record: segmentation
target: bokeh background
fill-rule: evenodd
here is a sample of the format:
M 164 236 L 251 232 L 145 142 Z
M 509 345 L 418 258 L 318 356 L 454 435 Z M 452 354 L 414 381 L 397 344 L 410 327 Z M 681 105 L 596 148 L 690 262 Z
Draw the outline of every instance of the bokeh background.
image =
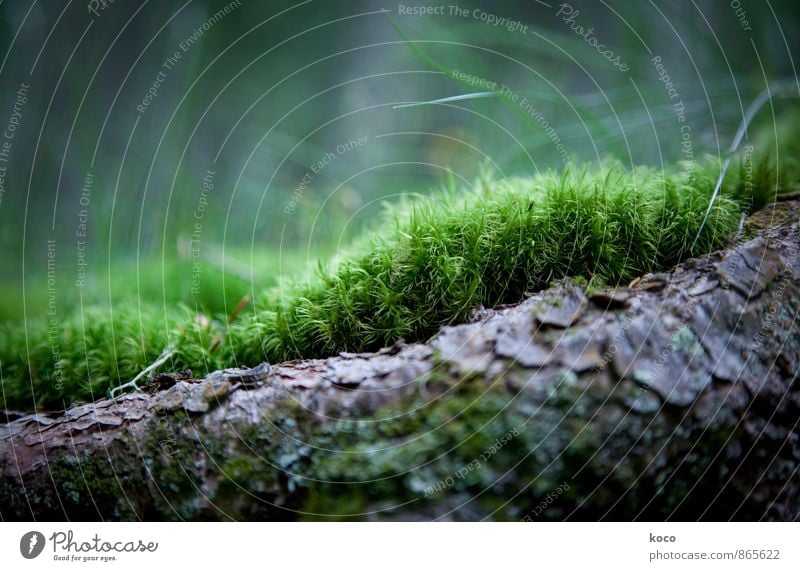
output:
M 428 4 L 436 13 L 410 13 L 412 4 L 366 1 L 106 1 L 6 0 L 0 2 L 0 129 L 11 134 L 0 196 L 0 319 L 8 323 L 45 318 L 49 308 L 64 314 L 92 304 L 112 311 L 116 303 L 188 304 L 209 313 L 230 313 L 239 300 L 331 260 L 356 235 L 379 227 L 381 212 L 409 195 L 430 194 L 442 186 L 470 186 L 484 176 L 515 176 L 614 157 L 626 164 L 669 165 L 707 153 L 722 158 L 749 102 L 773 80 L 796 81 L 793 58 L 800 43 L 800 5 L 794 0 L 578 1 L 565 4 L 525 1 Z M 519 99 L 474 95 L 486 91 L 507 86 Z M 407 105 L 444 98 L 454 99 L 427 105 Z M 619 57 L 616 65 L 596 45 Z M 668 75 L 676 96 L 671 96 L 663 75 Z

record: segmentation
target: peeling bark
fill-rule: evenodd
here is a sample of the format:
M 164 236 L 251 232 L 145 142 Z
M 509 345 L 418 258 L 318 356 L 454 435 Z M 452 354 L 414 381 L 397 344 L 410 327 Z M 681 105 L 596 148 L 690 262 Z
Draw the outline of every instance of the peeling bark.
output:
M 471 323 L 443 328 L 428 344 L 398 344 L 378 352 L 221 371 L 198 380 L 179 375 L 159 377 L 143 392 L 74 407 L 66 412 L 8 416 L 0 429 L 0 516 L 4 519 L 469 519 L 760 519 L 797 520 L 800 515 L 800 392 L 797 385 L 800 366 L 800 263 L 798 259 L 800 201 L 782 201 L 748 218 L 740 241 L 723 251 L 688 261 L 666 274 L 644 276 L 627 287 L 588 293 L 568 280 L 515 306 L 475 311 Z

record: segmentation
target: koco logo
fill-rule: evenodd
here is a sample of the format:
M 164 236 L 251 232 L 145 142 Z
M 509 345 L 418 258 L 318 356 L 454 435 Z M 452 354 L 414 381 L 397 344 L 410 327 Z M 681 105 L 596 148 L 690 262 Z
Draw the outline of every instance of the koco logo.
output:
M 20 541 L 20 551 L 23 557 L 27 559 L 33 559 L 40 555 L 44 548 L 45 544 L 45 537 L 41 532 L 35 531 L 30 531 L 23 535 Z

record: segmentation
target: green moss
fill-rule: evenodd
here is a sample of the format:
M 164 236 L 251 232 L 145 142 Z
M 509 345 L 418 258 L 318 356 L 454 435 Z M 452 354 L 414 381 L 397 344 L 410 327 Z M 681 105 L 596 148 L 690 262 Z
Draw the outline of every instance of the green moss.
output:
M 312 430 L 315 423 L 313 417 L 293 400 L 288 398 L 281 401 L 258 425 L 242 427 L 235 442 L 225 447 L 213 439 L 204 439 L 202 445 L 185 436 L 174 438 L 181 425 L 186 426 L 185 421 L 173 416 L 159 418 L 151 433 L 147 449 L 152 451 L 149 471 L 159 491 L 157 510 L 161 517 L 191 520 L 220 517 L 219 506 L 224 506 L 224 515 L 234 519 L 294 519 L 307 487 L 307 469 L 311 448 L 306 444 L 307 438 L 303 431 Z
M 157 415 L 151 422 L 153 423 L 144 447 L 149 452 L 144 459 L 148 477 L 157 491 L 154 495 L 156 503 L 155 509 L 164 519 L 177 520 L 192 519 L 197 517 L 203 508 L 202 502 L 203 496 L 198 489 L 201 476 L 196 460 L 200 448 L 193 438 L 184 438 L 180 428 L 184 425 L 185 415 L 181 412 Z
M 111 519 L 117 521 L 130 521 L 138 519 L 137 510 L 143 496 L 140 486 L 142 480 L 140 471 L 128 470 L 123 473 L 114 470 L 113 461 L 100 454 L 84 454 L 80 456 L 59 456 L 49 462 L 48 471 L 37 480 L 25 482 L 24 497 L 21 490 L 14 482 L 4 482 L 0 489 L 0 503 L 5 517 L 15 519 L 27 519 L 31 517 L 31 510 L 35 514 L 50 513 L 50 517 L 77 520 Z
M 305 475 L 312 449 L 307 443 L 308 435 L 317 424 L 314 415 L 290 398 L 286 398 L 255 427 L 243 430 L 240 436 L 241 442 L 240 451 L 249 451 L 257 456 L 257 462 L 248 464 L 251 470 L 240 470 L 238 479 L 235 470 L 232 474 L 225 473 L 226 478 L 253 489 L 270 493 L 275 504 L 281 507 L 288 502 L 280 496 L 285 491 L 291 494 L 306 486 Z M 238 468 L 248 468 L 247 464 Z
M 736 411 L 720 410 L 708 422 L 683 426 L 679 421 L 684 412 L 666 408 L 655 415 L 631 413 L 618 402 L 625 394 L 586 391 L 588 379 L 555 372 L 551 378 L 537 378 L 537 385 L 512 395 L 498 379 L 458 380 L 436 372 L 430 383 L 444 392 L 429 401 L 418 395 L 359 418 L 345 410 L 339 421 L 323 421 L 288 398 L 278 403 L 260 424 L 242 428 L 233 442 L 208 446 L 214 439 L 203 438 L 204 447 L 190 438 L 171 440 L 189 420 L 172 416 L 159 419 L 146 446 L 150 483 L 134 469 L 121 480 L 133 505 L 129 511 L 116 481 L 99 456 L 55 463 L 52 471 L 69 516 L 94 519 L 93 502 L 114 513 L 102 515 L 122 520 L 143 517 L 162 519 L 354 519 L 446 516 L 455 510 L 457 518 L 511 520 L 528 519 L 587 519 L 690 517 L 698 501 L 712 497 L 729 478 L 726 445 L 748 440 L 732 433 Z M 50 513 L 63 513 L 51 486 L 39 485 L 26 490 L 35 508 Z M 723 505 L 731 505 L 743 491 L 733 487 L 725 492 Z M 12 489 L 0 488 L 4 508 L 13 505 Z M 763 461 L 755 457 L 741 466 L 748 471 Z M 17 502 L 16 513 L 25 513 L 25 507 Z M 166 454 L 164 441 L 172 446 Z
M 185 307 L 164 308 L 145 304 L 115 306 L 113 320 L 107 308 L 85 308 L 83 313 L 49 323 L 29 323 L 26 329 L 11 324 L 0 328 L 0 368 L 5 408 L 30 409 L 39 404 L 64 406 L 74 400 L 91 400 L 135 376 L 169 346 L 175 349 L 165 369 L 191 368 L 196 376 L 226 366 L 326 356 L 341 351 L 373 350 L 402 338 L 411 341 L 429 338 L 443 324 L 464 322 L 473 308 L 520 301 L 527 294 L 565 276 L 578 276 L 590 284 L 616 284 L 646 273 L 667 269 L 688 256 L 716 249 L 737 229 L 741 211 L 753 211 L 770 199 L 770 194 L 795 182 L 793 162 L 778 174 L 769 156 L 754 158 L 752 178 L 745 185 L 745 168 L 732 168 L 695 250 L 689 251 L 707 209 L 719 169 L 718 160 L 709 159 L 663 172 L 644 167 L 628 170 L 616 164 L 502 180 L 483 180 L 478 192 L 447 190 L 431 199 L 396 208 L 379 230 L 362 238 L 337 263 L 321 268 L 316 278 L 265 292 L 254 304 L 259 309 L 228 326 L 225 317 L 213 321 L 195 320 L 193 310 Z M 786 145 L 788 155 L 797 144 L 796 137 Z
M 691 327 L 685 325 L 680 327 L 672 337 L 672 344 L 675 350 L 677 350 L 689 356 L 694 356 L 702 354 L 704 351 L 699 339 Z
M 311 489 L 305 511 L 329 517 L 362 519 L 375 510 L 400 513 L 408 509 L 419 511 L 434 509 L 455 499 L 477 497 L 469 509 L 485 515 L 502 508 L 499 519 L 518 517 L 523 507 L 560 484 L 555 475 L 554 465 L 542 472 L 554 448 L 567 448 L 568 443 L 546 439 L 539 420 L 534 424 L 526 412 L 535 410 L 495 385 L 488 389 L 486 382 L 474 381 L 456 384 L 443 396 L 430 402 L 414 399 L 401 405 L 384 409 L 380 416 L 359 422 L 344 420 L 331 425 L 312 437 L 316 449 L 309 470 L 318 481 Z M 518 491 L 524 492 L 512 504 L 502 505 Z M 520 475 L 540 475 L 536 482 L 527 482 Z M 580 441 L 573 446 L 584 446 Z

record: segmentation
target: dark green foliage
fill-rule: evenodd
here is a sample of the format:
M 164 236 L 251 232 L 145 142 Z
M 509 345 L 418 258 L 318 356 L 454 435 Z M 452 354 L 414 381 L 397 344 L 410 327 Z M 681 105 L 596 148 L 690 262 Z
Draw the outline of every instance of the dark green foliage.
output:
M 620 283 L 647 272 L 666 269 L 690 255 L 707 252 L 721 245 L 737 228 L 743 205 L 731 196 L 739 181 L 730 178 L 693 253 L 688 251 L 708 205 L 718 170 L 711 161 L 667 175 L 646 167 L 628 171 L 617 165 L 557 175 L 550 173 L 527 179 L 495 181 L 474 192 L 459 194 L 450 191 L 395 215 L 391 227 L 364 240 L 333 269 L 321 271 L 318 281 L 285 288 L 252 319 L 232 327 L 232 343 L 243 362 L 329 355 L 339 351 L 362 351 L 384 346 L 399 338 L 418 341 L 434 333 L 444 324 L 463 321 L 474 307 L 519 301 L 523 296 L 565 276 L 582 276 L 593 284 Z M 768 190 L 760 189 L 753 209 L 762 204 Z
M 309 282 L 281 285 L 255 301 L 255 309 L 232 323 L 195 318 L 191 309 L 120 303 L 110 308 L 90 308 L 53 323 L 35 322 L 0 328 L 0 368 L 5 408 L 63 405 L 75 399 L 90 400 L 102 395 L 109 388 L 132 378 L 171 346 L 173 357 L 163 368 L 173 370 L 191 368 L 196 376 L 224 366 L 245 365 L 374 349 L 404 337 L 407 341 L 425 339 L 444 324 L 464 321 L 472 308 L 514 302 L 564 276 L 579 276 L 593 285 L 621 283 L 647 272 L 665 270 L 690 255 L 702 254 L 720 246 L 737 229 L 742 211 L 753 212 L 794 181 L 794 167 L 778 177 L 773 160 L 754 156 L 751 177 L 744 165 L 733 165 L 694 252 L 688 252 L 705 214 L 720 167 L 712 158 L 667 172 L 644 167 L 628 170 L 617 164 L 503 180 L 481 179 L 477 190 L 459 192 L 451 187 L 432 199 L 395 209 L 385 226 L 354 244 L 349 252 Z

